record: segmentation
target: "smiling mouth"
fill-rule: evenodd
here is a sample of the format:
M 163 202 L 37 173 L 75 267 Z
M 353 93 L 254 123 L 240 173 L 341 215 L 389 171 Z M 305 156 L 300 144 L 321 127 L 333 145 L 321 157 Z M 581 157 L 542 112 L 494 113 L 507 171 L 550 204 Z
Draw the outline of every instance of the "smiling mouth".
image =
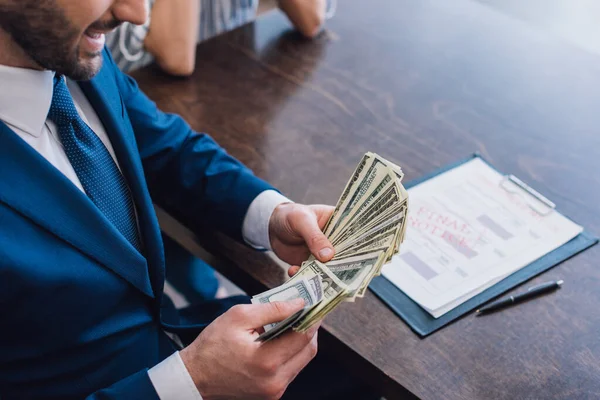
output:
M 84 32 L 84 51 L 90 56 L 95 56 L 99 55 L 102 51 L 105 45 L 106 39 L 104 30 L 89 29 Z
M 85 32 L 86 35 L 91 38 L 96 40 L 101 39 L 102 35 L 104 35 L 105 34 L 101 32 L 89 31 L 89 30 Z
M 112 29 L 107 30 L 103 29 L 97 29 L 89 28 L 83 33 L 87 36 L 92 39 L 93 39 L 97 40 L 102 38 L 103 36 L 112 31 Z

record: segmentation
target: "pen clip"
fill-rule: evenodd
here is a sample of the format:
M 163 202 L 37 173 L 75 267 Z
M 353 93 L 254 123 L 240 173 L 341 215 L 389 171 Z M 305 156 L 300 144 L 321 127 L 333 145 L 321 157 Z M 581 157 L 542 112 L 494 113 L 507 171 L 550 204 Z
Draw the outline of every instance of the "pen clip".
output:
M 531 209 L 541 216 L 546 216 L 553 212 L 556 206 L 554 203 L 535 190 L 515 176 L 511 174 L 505 175 L 499 185 L 504 190 L 512 194 L 516 194 L 523 198 Z

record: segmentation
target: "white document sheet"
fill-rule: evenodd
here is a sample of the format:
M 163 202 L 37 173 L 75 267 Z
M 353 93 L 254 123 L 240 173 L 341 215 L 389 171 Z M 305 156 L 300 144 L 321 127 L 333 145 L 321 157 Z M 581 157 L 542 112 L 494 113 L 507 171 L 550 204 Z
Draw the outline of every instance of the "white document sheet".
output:
M 582 227 L 553 210 L 530 193 L 506 178 L 479 158 L 474 159 L 409 189 L 409 208 L 406 237 L 399 254 L 383 268 L 383 275 L 436 318 L 456 307 L 516 271 L 564 244 L 582 232 Z

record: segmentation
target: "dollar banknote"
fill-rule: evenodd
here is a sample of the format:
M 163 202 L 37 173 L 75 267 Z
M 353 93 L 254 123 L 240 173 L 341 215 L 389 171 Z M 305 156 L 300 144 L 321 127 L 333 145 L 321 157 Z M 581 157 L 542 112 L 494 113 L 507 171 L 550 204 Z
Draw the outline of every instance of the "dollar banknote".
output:
M 305 308 L 283 321 L 265 326 L 265 332 L 256 340 L 265 341 L 271 340 L 291 329 L 303 333 L 343 302 L 350 302 L 365 295 L 371 280 L 380 273 L 384 264 L 390 261 L 393 255 L 397 254 L 405 236 L 408 210 L 408 194 L 402 184 L 404 174 L 399 166 L 370 151 L 364 155 L 352 174 L 341 195 L 330 218 L 324 228 L 324 232 L 334 247 L 334 257 L 328 263 L 321 263 L 312 256 L 302 263 L 300 270 L 289 280 L 280 286 L 253 297 L 252 303 L 261 303 L 290 300 L 301 296 L 305 302 Z
M 254 304 L 269 303 L 279 301 L 288 301 L 300 298 L 304 300 L 305 307 L 311 307 L 321 300 L 322 294 L 321 281 L 315 275 L 313 279 L 309 282 L 309 279 L 304 278 L 288 282 L 283 285 L 253 297 L 250 301 Z M 273 323 L 264 326 L 264 330 L 267 331 L 271 330 L 278 323 Z

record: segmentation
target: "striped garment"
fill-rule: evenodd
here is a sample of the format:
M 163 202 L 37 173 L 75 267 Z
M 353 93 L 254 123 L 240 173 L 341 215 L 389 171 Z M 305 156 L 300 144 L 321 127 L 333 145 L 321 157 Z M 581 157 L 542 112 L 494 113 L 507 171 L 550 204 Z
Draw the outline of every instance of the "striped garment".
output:
M 206 40 L 221 33 L 234 29 L 241 25 L 251 21 L 255 18 L 259 0 L 200 0 L 200 22 L 198 42 Z M 150 19 L 143 25 L 134 25 L 126 22 L 107 36 L 107 45 L 119 67 L 126 72 L 145 66 L 153 61 L 153 56 L 144 50 L 143 42 L 148 32 Z M 155 0 L 148 0 L 149 11 L 151 10 Z
M 219 34 L 229 31 L 254 20 L 257 11 L 259 0 L 198 0 L 200 4 L 200 22 L 198 42 L 201 42 Z M 143 43 L 149 29 L 150 19 L 143 25 L 134 25 L 126 22 L 107 36 L 107 46 L 111 51 L 116 63 L 123 71 L 127 72 L 147 65 L 153 61 L 152 55 L 145 50 Z M 336 0 L 327 0 L 326 19 L 331 18 L 336 10 Z M 147 0 L 149 10 L 151 10 L 155 0 Z

